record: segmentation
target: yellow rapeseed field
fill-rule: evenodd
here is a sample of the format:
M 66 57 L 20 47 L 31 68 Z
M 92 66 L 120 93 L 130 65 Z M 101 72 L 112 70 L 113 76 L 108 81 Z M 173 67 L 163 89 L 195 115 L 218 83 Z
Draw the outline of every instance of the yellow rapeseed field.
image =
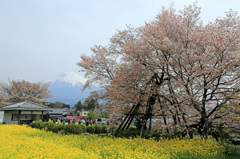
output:
M 83 135 L 68 135 L 56 134 L 42 130 L 34 129 L 24 125 L 23 126 L 17 125 L 0 125 L 0 158 L 16 158 L 20 159 L 37 158 L 49 158 L 66 159 L 70 158 L 93 159 L 121 158 L 126 159 L 149 159 L 189 158 L 214 158 L 218 159 L 223 157 L 223 148 L 217 143 L 212 140 L 202 140 L 198 139 L 192 140 L 176 140 L 178 139 L 156 141 L 152 139 L 142 139 L 138 138 L 130 139 L 115 138 L 109 137 L 100 137 L 92 135 L 85 136 Z

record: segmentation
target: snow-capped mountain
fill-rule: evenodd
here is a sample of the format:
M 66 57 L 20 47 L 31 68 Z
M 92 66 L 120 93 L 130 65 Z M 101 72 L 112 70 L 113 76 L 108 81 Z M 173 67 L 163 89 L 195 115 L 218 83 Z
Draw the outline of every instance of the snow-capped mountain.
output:
M 66 73 L 62 73 L 53 77 L 49 79 L 44 81 L 44 83 L 49 83 L 54 84 L 58 83 L 59 84 L 64 83 L 68 83 L 72 85 L 72 87 L 76 86 L 77 85 L 82 86 L 80 85 L 84 85 L 84 84 L 87 80 L 78 74 L 74 72 L 64 72 Z
M 86 90 L 82 91 L 83 86 L 86 81 L 87 80 L 77 73 L 73 72 L 65 72 L 43 81 L 43 83 L 50 83 L 49 89 L 51 90 L 53 97 L 50 98 L 45 101 L 47 102 L 51 102 L 53 103 L 57 101 L 67 104 L 71 104 L 70 105 L 72 108 L 79 100 L 83 100 L 89 96 L 91 91 L 99 90 L 99 88 L 95 86 L 94 86 L 90 89 L 84 89 Z

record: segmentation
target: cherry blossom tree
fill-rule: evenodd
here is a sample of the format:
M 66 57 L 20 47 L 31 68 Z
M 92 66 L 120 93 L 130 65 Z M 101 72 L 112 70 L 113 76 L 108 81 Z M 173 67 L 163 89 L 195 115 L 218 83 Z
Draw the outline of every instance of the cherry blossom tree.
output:
M 37 103 L 43 103 L 45 99 L 49 98 L 51 97 L 51 93 L 48 87 L 49 87 L 49 84 L 44 84 L 40 82 L 34 83 L 29 82 L 24 80 L 20 81 L 9 80 L 9 84 L 5 83 L 0 83 L 0 91 L 3 98 L 1 102 L 4 104 L 9 104 L 17 102 L 26 101 L 31 101 Z
M 109 46 L 94 46 L 92 56 L 81 55 L 81 60 L 78 64 L 86 74 L 89 79 L 85 86 L 95 82 L 104 89 L 109 100 L 116 103 L 121 103 L 122 106 L 116 105 L 115 110 L 127 108 L 131 114 L 143 114 L 142 119 L 144 125 L 148 119 L 152 117 L 153 113 L 160 113 L 166 125 L 171 117 L 174 124 L 185 125 L 186 129 L 196 128 L 200 134 L 207 138 L 207 133 L 210 126 L 210 119 L 212 120 L 215 113 L 228 102 L 232 100 L 231 92 L 238 92 L 239 88 L 232 87 L 240 80 L 240 59 L 239 46 L 240 38 L 239 15 L 231 10 L 227 12 L 225 18 L 218 18 L 213 22 L 204 25 L 200 20 L 200 9 L 195 3 L 186 7 L 177 14 L 171 5 L 168 9 L 163 8 L 161 12 L 154 21 L 147 23 L 143 27 L 135 28 L 129 26 L 127 30 L 117 32 L 110 40 Z

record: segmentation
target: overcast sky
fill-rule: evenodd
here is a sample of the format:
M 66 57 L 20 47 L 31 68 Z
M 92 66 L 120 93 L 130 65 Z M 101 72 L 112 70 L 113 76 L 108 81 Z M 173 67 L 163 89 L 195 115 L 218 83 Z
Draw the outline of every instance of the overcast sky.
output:
M 80 59 L 80 54 L 92 54 L 90 49 L 94 44 L 101 45 L 108 45 L 110 37 L 116 33 L 116 30 L 122 30 L 126 28 L 126 23 L 136 27 L 143 26 L 145 22 L 152 21 L 161 10 L 162 6 L 168 7 L 171 2 L 174 2 L 174 7 L 178 10 L 184 9 L 184 5 L 190 4 L 196 0 L 0 0 L 0 82 L 7 82 L 8 78 L 15 80 L 26 80 L 32 82 L 42 81 L 60 73 L 71 71 L 77 72 L 79 68 L 76 64 Z M 223 17 L 230 8 L 240 13 L 240 0 L 198 0 L 198 4 L 202 9 L 201 18 L 205 24 L 210 21 L 214 21 L 216 17 Z

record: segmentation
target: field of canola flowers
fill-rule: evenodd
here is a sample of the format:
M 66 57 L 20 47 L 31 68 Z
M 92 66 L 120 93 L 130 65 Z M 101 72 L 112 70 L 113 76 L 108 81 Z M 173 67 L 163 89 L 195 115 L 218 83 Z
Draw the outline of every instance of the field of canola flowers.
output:
M 117 158 L 124 159 L 150 159 L 189 158 L 204 158 L 202 159 L 211 158 L 224 158 L 223 149 L 220 145 L 212 140 L 176 140 L 178 139 L 156 141 L 154 140 L 136 138 L 132 139 L 127 139 L 107 137 L 100 137 L 92 135 L 87 136 L 81 135 L 68 135 L 56 134 L 42 130 L 34 129 L 24 125 L 23 126 L 17 125 L 0 125 L 0 158 L 17 158 L 21 159 L 34 158 L 63 158 L 61 159 L 70 158 L 93 159 Z

